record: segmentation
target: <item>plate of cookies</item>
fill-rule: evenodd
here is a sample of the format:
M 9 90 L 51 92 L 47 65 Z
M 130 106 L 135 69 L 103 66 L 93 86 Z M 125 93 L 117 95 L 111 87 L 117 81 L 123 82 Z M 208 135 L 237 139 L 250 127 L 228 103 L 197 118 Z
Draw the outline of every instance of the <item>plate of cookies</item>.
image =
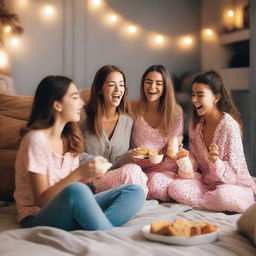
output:
M 148 239 L 151 240 L 165 243 L 181 245 L 189 246 L 194 245 L 205 244 L 214 242 L 218 237 L 218 228 L 214 225 L 207 222 L 192 222 L 188 220 L 184 219 L 178 219 L 174 222 L 170 222 L 163 220 L 157 221 L 149 225 L 144 226 L 142 230 L 143 235 Z
M 154 150 L 150 149 L 149 148 L 145 146 L 141 146 L 141 147 L 136 148 L 131 151 L 131 155 L 132 154 L 134 158 L 143 159 L 149 159 L 151 163 L 156 164 L 157 164 L 161 162 L 163 158 L 163 154 L 158 154 L 158 152 Z

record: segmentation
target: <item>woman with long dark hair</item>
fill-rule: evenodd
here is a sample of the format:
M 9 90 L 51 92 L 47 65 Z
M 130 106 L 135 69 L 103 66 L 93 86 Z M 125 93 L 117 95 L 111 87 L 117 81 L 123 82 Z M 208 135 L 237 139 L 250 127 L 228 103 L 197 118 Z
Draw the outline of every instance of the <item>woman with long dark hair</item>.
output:
M 110 164 L 105 158 L 99 157 L 79 166 L 79 156 L 84 150 L 83 141 L 78 124 L 83 103 L 80 97 L 76 86 L 69 78 L 61 76 L 48 76 L 41 81 L 36 91 L 31 114 L 25 130 L 23 130 L 21 143 L 17 155 L 15 168 L 16 172 L 16 187 L 14 196 L 17 204 L 18 220 L 24 227 L 32 227 L 41 225 L 50 226 L 66 230 L 82 229 L 87 230 L 105 230 L 110 229 L 114 226 L 120 226 L 127 222 L 140 208 L 144 204 L 145 196 L 141 187 L 134 185 L 128 185 L 116 188 L 94 196 L 89 188 L 84 182 L 89 182 L 93 178 L 103 175 Z
M 80 157 L 80 163 L 82 164 L 94 158 L 99 155 L 105 157 L 113 164 L 113 168 L 105 174 L 92 180 L 91 186 L 97 193 L 125 184 L 137 184 L 142 186 L 146 194 L 148 193 L 147 184 L 147 178 L 138 165 L 132 163 L 128 152 L 130 145 L 130 139 L 133 122 L 131 115 L 130 107 L 128 103 L 127 96 L 128 90 L 124 73 L 117 67 L 113 65 L 105 65 L 96 72 L 93 83 L 91 87 L 91 93 L 89 101 L 84 108 L 85 112 L 85 116 L 81 121 L 81 127 L 86 144 L 85 151 Z
M 201 180 L 194 184 L 189 191 L 182 186 L 182 181 L 176 181 L 171 185 L 176 192 L 174 199 L 182 203 L 187 203 L 212 210 L 236 212 L 242 212 L 255 202 L 256 186 L 249 174 L 244 154 L 242 140 L 242 122 L 238 111 L 232 99 L 231 93 L 225 86 L 219 74 L 214 71 L 208 71 L 196 76 L 193 82 L 192 89 L 193 119 L 189 128 L 190 152 L 198 164 L 198 168 L 202 174 Z

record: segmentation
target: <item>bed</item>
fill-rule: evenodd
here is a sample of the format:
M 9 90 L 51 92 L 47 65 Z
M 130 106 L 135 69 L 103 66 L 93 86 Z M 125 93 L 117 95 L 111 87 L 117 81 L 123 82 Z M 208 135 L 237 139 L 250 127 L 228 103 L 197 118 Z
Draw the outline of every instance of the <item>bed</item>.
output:
M 51 255 L 55 256 L 62 255 L 130 255 L 184 255 L 196 256 L 203 255 L 233 255 L 256 256 L 256 247 L 252 242 L 243 236 L 237 231 L 236 224 L 241 214 L 234 214 L 230 215 L 223 213 L 214 212 L 197 209 L 189 206 L 174 203 L 160 204 L 154 200 L 148 200 L 145 204 L 141 211 L 124 226 L 112 229 L 111 231 L 86 231 L 80 230 L 68 232 L 54 228 L 40 226 L 38 227 L 25 229 L 20 227 L 16 222 L 16 209 L 14 203 L 2 203 L 0 207 L 0 255 L 17 255 L 21 256 L 26 255 Z M 193 246 L 185 246 L 173 245 L 150 241 L 145 239 L 142 233 L 142 227 L 154 221 L 162 219 L 172 221 L 180 217 L 193 221 L 207 221 L 213 223 L 219 227 L 219 236 L 216 242 L 208 244 Z

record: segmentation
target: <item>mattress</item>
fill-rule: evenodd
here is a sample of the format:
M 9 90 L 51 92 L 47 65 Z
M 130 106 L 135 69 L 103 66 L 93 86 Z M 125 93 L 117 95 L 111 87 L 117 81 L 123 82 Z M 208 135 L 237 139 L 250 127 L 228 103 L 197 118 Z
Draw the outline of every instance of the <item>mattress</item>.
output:
M 125 225 L 122 227 L 117 227 L 109 231 L 88 231 L 80 230 L 69 232 L 54 228 L 41 226 L 27 229 L 22 228 L 15 222 L 16 210 L 14 203 L 0 206 L 0 255 L 45 255 L 109 255 L 113 256 L 155 255 L 173 255 L 182 256 L 187 255 L 191 256 L 210 255 L 225 255 L 256 256 L 256 248 L 253 243 L 238 232 L 236 226 L 236 222 L 241 215 L 239 214 L 228 215 L 224 213 L 201 210 L 180 204 L 168 203 L 163 205 L 154 200 L 149 200 L 145 204 L 141 211 Z M 158 220 L 164 220 L 173 221 L 181 217 L 193 221 L 206 221 L 214 224 L 219 227 L 219 237 L 214 243 L 192 246 L 183 246 L 167 244 L 146 240 L 141 231 L 144 226 Z

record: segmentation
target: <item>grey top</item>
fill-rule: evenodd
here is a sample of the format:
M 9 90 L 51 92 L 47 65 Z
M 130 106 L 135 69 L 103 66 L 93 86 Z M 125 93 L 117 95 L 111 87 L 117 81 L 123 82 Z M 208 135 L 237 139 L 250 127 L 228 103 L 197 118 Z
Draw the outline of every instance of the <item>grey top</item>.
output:
M 88 132 L 84 124 L 85 124 L 86 120 L 82 120 L 81 127 L 86 147 L 86 152 L 82 153 L 79 159 L 80 165 L 93 159 L 97 156 L 102 156 L 108 159 L 113 165 L 113 169 L 120 167 L 126 163 L 131 162 L 128 151 L 130 146 L 130 140 L 132 127 L 133 123 L 133 119 L 128 115 L 120 114 L 120 115 L 113 133 L 110 140 L 107 135 L 103 129 L 102 137 L 98 139 L 96 136 Z

